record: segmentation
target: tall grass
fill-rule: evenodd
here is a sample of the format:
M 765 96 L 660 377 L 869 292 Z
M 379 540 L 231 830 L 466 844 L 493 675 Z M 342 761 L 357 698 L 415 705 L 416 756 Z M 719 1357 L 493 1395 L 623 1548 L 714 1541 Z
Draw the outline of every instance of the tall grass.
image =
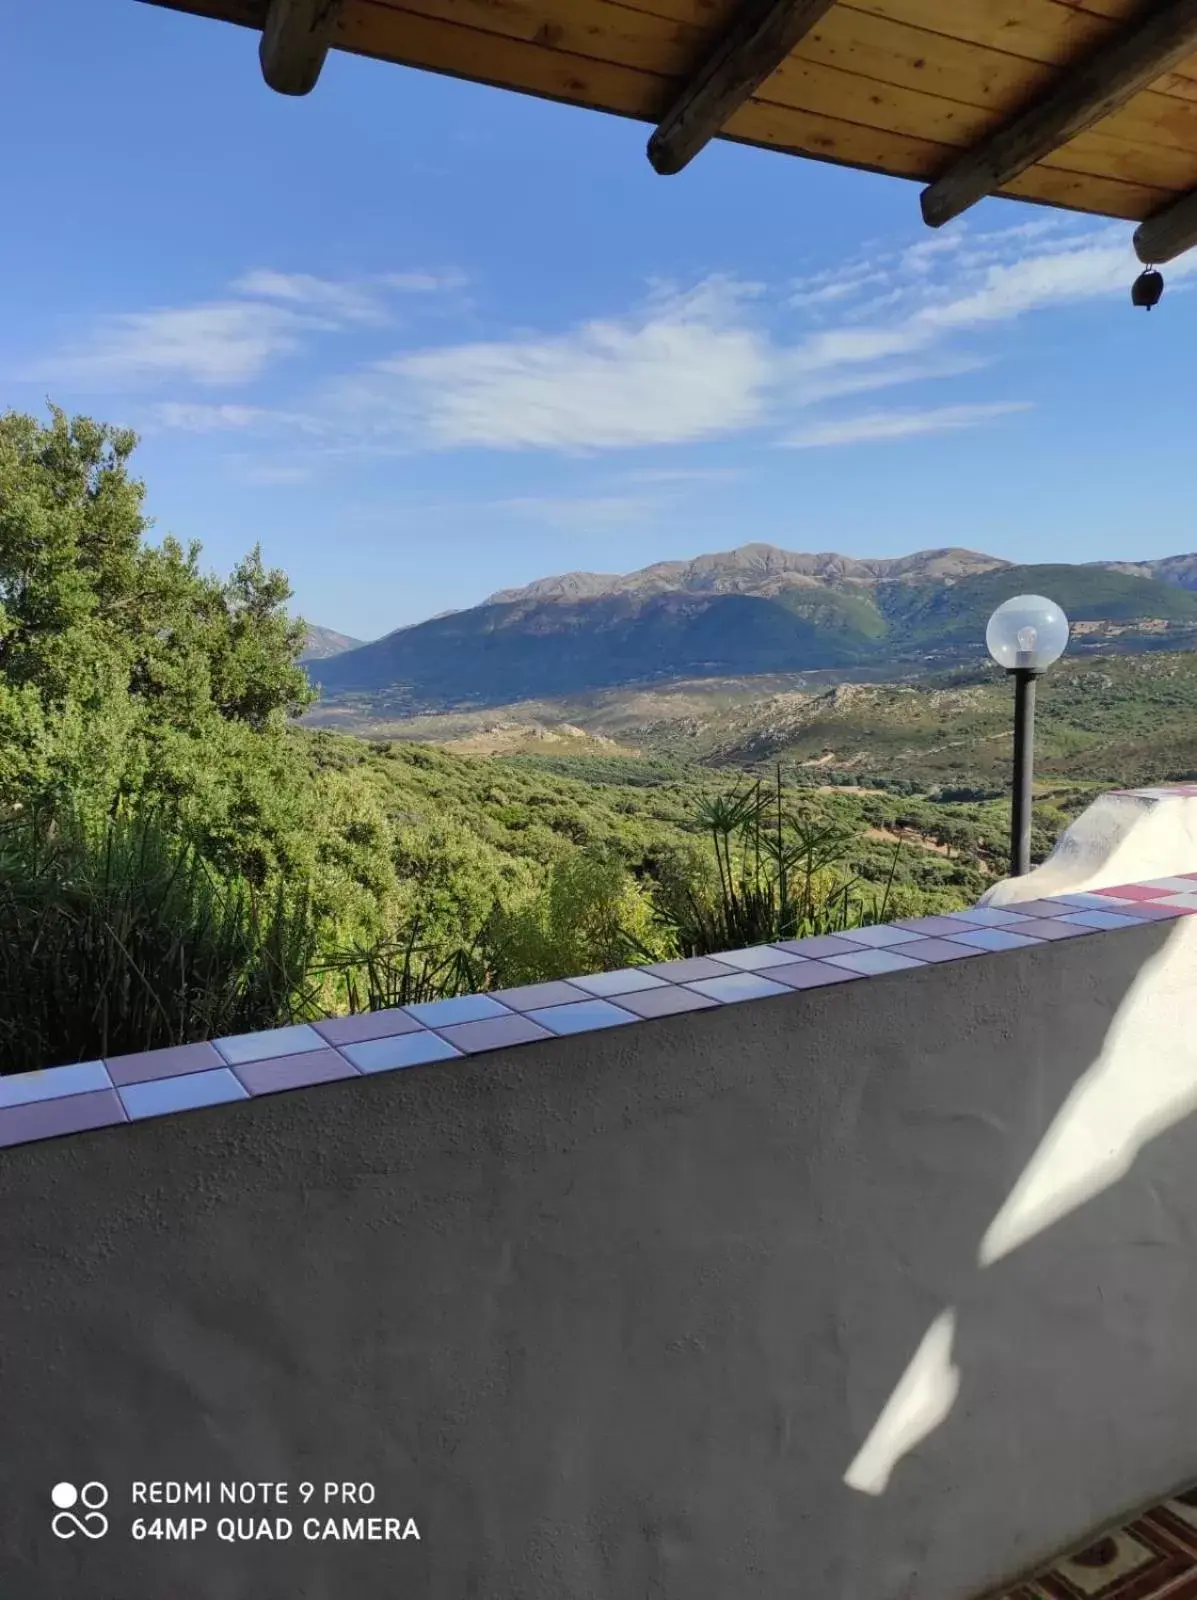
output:
M 415 922 L 405 938 L 368 944 L 360 942 L 332 953 L 313 966 L 312 978 L 332 978 L 340 1008 L 352 1013 L 385 1009 L 483 991 L 492 985 L 489 961 L 483 950 L 481 935 L 472 946 L 455 949 L 446 954 L 421 944 L 422 924 Z
M 715 865 L 714 886 L 686 884 L 664 909 L 682 956 L 706 955 L 775 941 L 831 933 L 885 920 L 902 845 L 896 846 L 887 881 L 880 893 L 850 870 L 849 861 L 854 835 L 840 827 L 813 821 L 785 804 L 779 767 L 773 787 L 758 780 L 727 795 L 704 796 L 696 807 L 695 821 L 712 842 Z
M 276 1026 L 302 1015 L 308 1002 L 307 978 L 316 948 L 315 924 L 306 895 L 278 891 L 265 899 L 249 886 L 223 882 L 162 816 L 118 814 L 93 823 L 76 816 L 11 818 L 0 827 L 0 1072 L 20 1071 Z
M 686 878 L 649 904 L 630 892 L 622 870 L 596 876 L 596 864 L 580 858 L 550 877 L 539 904 L 520 921 L 493 913 L 471 945 L 452 948 L 415 922 L 397 937 L 339 948 L 332 930 L 319 924 L 305 889 L 281 883 L 267 892 L 219 876 L 166 813 L 118 812 L 98 820 L 41 814 L 0 821 L 0 1072 L 21 1071 L 275 1027 L 338 1011 L 376 1010 L 485 990 L 497 982 L 526 981 L 531 933 L 536 977 L 564 965 L 575 974 L 594 962 L 653 961 L 665 954 L 699 955 L 859 926 L 886 918 L 899 852 L 882 892 L 861 881 L 848 867 L 855 836 L 788 807 L 778 771 L 775 787 L 760 783 L 699 801 L 693 819 L 714 846 L 711 876 Z

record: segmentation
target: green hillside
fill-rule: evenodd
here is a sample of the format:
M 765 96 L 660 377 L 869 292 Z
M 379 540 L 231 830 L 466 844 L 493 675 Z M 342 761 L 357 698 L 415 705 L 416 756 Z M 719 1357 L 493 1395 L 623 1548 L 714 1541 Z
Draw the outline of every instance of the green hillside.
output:
M 727 712 L 700 731 L 646 730 L 650 746 L 718 766 L 750 766 L 779 760 L 810 766 L 861 782 L 904 780 L 927 790 L 941 785 L 1001 787 L 1009 780 L 1013 707 L 1008 681 L 995 670 L 983 669 L 899 685 L 841 685 L 820 695 L 781 695 Z M 1197 773 L 1197 652 L 1065 659 L 1039 682 L 1035 762 L 1040 777 L 1101 787 L 1130 786 L 1188 779 Z
M 974 651 L 983 642 L 987 619 L 1002 601 L 1017 593 L 1046 594 L 1060 605 L 1072 623 L 1085 622 L 1128 623 L 1147 618 L 1197 627 L 1197 594 L 1158 581 L 1095 568 L 1058 564 L 1018 566 L 971 576 L 953 585 L 887 583 L 878 587 L 877 604 L 888 625 L 890 645 L 903 653 L 941 650 L 948 647 Z
M 999 602 L 1019 592 L 1047 593 L 1084 629 L 1075 638 L 1074 649 L 1152 649 L 1197 638 L 1197 593 L 1147 578 L 1101 568 L 1057 565 L 1008 567 L 947 580 L 886 581 L 878 584 L 768 581 L 766 593 L 639 592 L 633 588 L 578 599 L 533 595 L 491 603 L 400 630 L 370 645 L 309 665 L 309 673 L 327 695 L 386 695 L 390 706 L 410 713 L 486 705 L 671 679 L 866 669 L 880 677 L 936 664 L 974 660 L 982 655 L 986 621 Z

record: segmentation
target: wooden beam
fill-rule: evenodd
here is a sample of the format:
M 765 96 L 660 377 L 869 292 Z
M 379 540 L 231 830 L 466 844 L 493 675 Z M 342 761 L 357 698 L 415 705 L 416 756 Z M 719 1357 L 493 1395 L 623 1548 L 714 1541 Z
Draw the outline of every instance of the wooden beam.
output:
M 835 0 L 743 0 L 739 12 L 701 68 L 681 92 L 649 140 L 648 157 L 655 170 L 664 176 L 678 173 L 696 156 L 830 9 Z
M 1147 265 L 1155 265 L 1169 261 L 1197 245 L 1197 188 L 1183 195 L 1173 203 L 1142 222 L 1133 236 L 1134 249 L 1140 261 Z
M 271 0 L 259 49 L 261 67 L 266 83 L 279 93 L 297 96 L 307 95 L 316 84 L 340 17 L 343 0 Z
M 1052 90 L 970 149 L 921 194 L 923 218 L 931 227 L 939 227 L 995 191 L 1084 130 L 1105 118 L 1197 50 L 1197 0 L 1157 0 L 1144 18 L 1065 72 Z

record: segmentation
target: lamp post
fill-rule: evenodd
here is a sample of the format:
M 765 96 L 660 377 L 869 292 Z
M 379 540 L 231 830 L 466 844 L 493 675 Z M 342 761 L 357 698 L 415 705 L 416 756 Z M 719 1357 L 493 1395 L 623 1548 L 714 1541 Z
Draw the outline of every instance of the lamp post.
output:
M 1004 602 L 990 617 L 985 638 L 990 655 L 1015 681 L 1014 757 L 1010 855 L 1012 876 L 1023 876 L 1030 870 L 1035 692 L 1037 678 L 1062 655 L 1070 637 L 1067 617 L 1056 604 L 1043 596 L 1020 595 Z

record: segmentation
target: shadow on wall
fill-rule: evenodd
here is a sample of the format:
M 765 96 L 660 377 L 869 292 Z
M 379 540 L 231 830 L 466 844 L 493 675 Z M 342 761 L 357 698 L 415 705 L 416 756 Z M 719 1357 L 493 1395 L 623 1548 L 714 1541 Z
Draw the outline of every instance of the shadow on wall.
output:
M 901 1166 L 930 1179 L 918 1212 L 894 1226 L 879 1206 L 874 1214 L 891 1248 L 893 1265 L 917 1284 L 936 1285 L 940 1305 L 920 1327 L 911 1297 L 904 1327 L 911 1359 L 898 1371 L 892 1320 L 883 1337 L 889 1355 L 862 1368 L 869 1394 L 853 1385 L 854 1413 L 874 1418 L 843 1478 L 853 1491 L 861 1560 L 848 1563 L 844 1596 L 971 1596 L 988 1584 L 1009 1581 L 1111 1522 L 1197 1479 L 1197 1348 L 1188 1329 L 1197 1306 L 1197 1122 L 1197 1064 L 1189 999 L 1197 930 L 1183 922 L 1155 928 L 1152 951 L 1105 973 L 1105 1005 L 1077 1007 L 1062 1034 L 1025 994 L 1039 1031 L 1012 1017 L 1005 1093 L 985 1093 L 968 1068 L 954 1093 L 946 1084 L 912 1099 L 938 1107 L 924 1124 L 884 1120 L 875 1132 L 906 1144 Z M 957 1160 L 943 1160 L 949 1138 Z
M 677 1600 L 967 1600 L 1197 1473 L 1197 1033 L 1189 1014 L 1197 918 L 1069 940 L 360 1080 L 9 1151 L 0 1162 L 0 1277 L 16 1290 L 0 1323 L 0 1491 L 11 1527 L 0 1553 L 0 1594 L 56 1600 L 84 1558 L 49 1535 L 48 1485 L 77 1472 L 112 1484 L 116 1525 L 132 1479 L 372 1480 L 383 1513 L 418 1519 L 419 1543 L 133 1544 L 125 1535 L 86 1550 L 87 1594 L 167 1594 L 193 1600 Z

